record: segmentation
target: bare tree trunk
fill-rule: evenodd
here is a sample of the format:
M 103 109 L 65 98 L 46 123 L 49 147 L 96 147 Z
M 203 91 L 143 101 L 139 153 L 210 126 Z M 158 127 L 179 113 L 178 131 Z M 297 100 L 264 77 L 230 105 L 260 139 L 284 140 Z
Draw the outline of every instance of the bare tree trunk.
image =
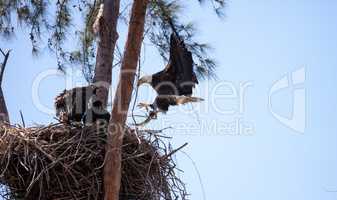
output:
M 6 53 L 2 50 L 0 49 L 1 54 L 4 56 L 4 60 L 1 64 L 0 79 L 0 123 L 4 123 L 3 122 L 7 123 L 11 122 L 9 120 L 9 116 L 5 100 L 3 93 L 2 86 L 2 82 L 6 65 L 10 54 L 10 51 L 7 51 Z
M 132 95 L 134 81 L 141 50 L 142 39 L 143 39 L 146 10 L 148 1 L 146 0 L 134 0 L 133 4 L 128 33 L 120 74 L 119 81 L 113 104 L 113 108 L 108 133 L 108 143 L 106 149 L 106 159 L 104 171 L 105 196 L 105 200 L 118 200 L 121 180 L 121 150 L 124 133 L 124 128 Z
M 99 20 L 99 35 L 100 39 L 98 43 L 95 71 L 94 78 L 94 82 L 101 86 L 98 91 L 97 96 L 102 101 L 104 106 L 106 107 L 108 98 L 109 89 L 111 84 L 112 76 L 112 66 L 115 46 L 118 38 L 117 27 L 120 5 L 120 0 L 104 0 L 103 16 Z

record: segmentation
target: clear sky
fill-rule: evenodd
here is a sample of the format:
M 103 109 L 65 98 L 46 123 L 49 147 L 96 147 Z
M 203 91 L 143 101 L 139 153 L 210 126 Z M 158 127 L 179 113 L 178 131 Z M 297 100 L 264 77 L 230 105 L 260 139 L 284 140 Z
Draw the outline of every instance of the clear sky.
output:
M 218 62 L 218 79 L 214 81 L 202 81 L 197 89 L 196 95 L 205 98 L 205 102 L 173 109 L 165 115 L 160 115 L 158 120 L 149 124 L 148 128 L 154 127 L 158 128 L 173 127 L 165 133 L 173 137 L 172 142 L 175 148 L 188 141 L 188 147 L 176 155 L 179 167 L 185 172 L 180 174 L 186 183 L 192 200 L 216 199 L 237 200 L 337 200 L 337 104 L 337 36 L 337 1 L 329 0 L 316 1 L 312 0 L 275 0 L 263 1 L 233 0 L 228 2 L 225 20 L 220 20 L 206 7 L 200 7 L 190 1 L 185 3 L 187 10 L 184 14 L 185 19 L 194 21 L 199 29 L 198 38 L 211 44 L 214 49 L 211 54 Z M 8 41 L 0 41 L 0 46 L 13 49 L 4 80 L 4 91 L 12 121 L 20 123 L 19 110 L 23 111 L 27 124 L 53 122 L 52 114 L 46 114 L 34 102 L 32 95 L 34 85 L 41 72 L 56 69 L 55 60 L 46 50 L 39 58 L 32 58 L 27 35 L 18 34 L 15 39 Z M 65 88 L 64 75 L 45 77 L 39 86 L 39 92 L 42 104 L 52 109 L 53 98 Z M 142 72 L 148 74 L 158 71 L 164 66 L 156 52 L 150 45 L 143 49 L 145 56 L 142 65 Z M 155 93 L 145 86 L 140 89 L 139 101 L 151 101 Z M 125 27 L 121 27 L 121 43 L 124 43 Z M 76 86 L 84 83 L 75 78 Z M 114 70 L 114 82 L 118 71 Z M 305 129 L 299 125 L 305 122 Z

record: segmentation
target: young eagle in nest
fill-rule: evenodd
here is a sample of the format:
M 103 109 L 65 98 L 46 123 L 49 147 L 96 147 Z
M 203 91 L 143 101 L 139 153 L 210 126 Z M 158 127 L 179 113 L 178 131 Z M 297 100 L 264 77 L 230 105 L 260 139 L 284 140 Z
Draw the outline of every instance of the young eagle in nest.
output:
M 165 112 L 169 110 L 169 106 L 179 105 L 184 104 L 190 102 L 198 102 L 204 100 L 196 97 L 191 97 L 193 89 L 198 82 L 197 78 L 194 71 L 193 64 L 193 60 L 191 52 L 187 49 L 184 43 L 177 35 L 173 33 L 170 38 L 170 55 L 169 62 L 165 68 L 165 69 L 149 76 L 143 76 L 138 82 L 138 87 L 142 84 L 147 83 L 151 85 L 156 91 L 158 95 L 152 104 L 140 103 L 138 107 L 144 107 L 148 110 L 149 106 L 153 110 L 149 115 L 155 116 L 158 111 Z
M 56 111 L 56 115 L 60 121 L 66 123 L 75 122 L 79 122 L 83 121 L 84 124 L 88 124 L 93 123 L 99 120 L 104 120 L 102 121 L 108 122 L 110 118 L 109 112 L 104 109 L 102 102 L 97 99 L 96 95 L 97 87 L 93 85 L 83 87 L 77 87 L 70 90 L 64 90 L 61 94 L 56 97 L 54 102 Z

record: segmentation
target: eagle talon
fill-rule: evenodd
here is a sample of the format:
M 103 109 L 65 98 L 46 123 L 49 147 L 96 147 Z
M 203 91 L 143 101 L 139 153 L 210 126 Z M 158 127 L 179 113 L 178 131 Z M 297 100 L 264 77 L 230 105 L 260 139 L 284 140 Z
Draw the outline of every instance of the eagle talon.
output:
M 149 112 L 151 105 L 146 103 L 140 103 L 136 106 L 139 108 L 141 108 L 139 109 L 145 108 L 147 112 Z
M 157 119 L 158 116 L 157 113 L 158 112 L 152 111 L 149 113 L 149 117 L 152 119 Z
M 144 126 L 152 120 L 155 119 L 157 119 L 157 115 L 158 111 L 150 111 L 148 116 L 147 117 L 144 121 L 140 123 L 136 123 L 135 126 L 139 127 L 140 126 Z

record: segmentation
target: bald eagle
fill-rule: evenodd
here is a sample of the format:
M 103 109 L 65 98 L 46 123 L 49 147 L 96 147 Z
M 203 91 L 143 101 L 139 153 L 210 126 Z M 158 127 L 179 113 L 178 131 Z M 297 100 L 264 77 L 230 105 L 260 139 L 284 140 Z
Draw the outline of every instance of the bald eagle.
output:
M 78 122 L 82 122 L 87 125 L 95 122 L 101 119 L 104 121 L 108 122 L 110 118 L 110 114 L 104 108 L 102 102 L 98 100 L 96 95 L 97 87 L 93 85 L 82 87 L 76 87 L 69 90 L 65 90 L 55 98 L 55 103 L 54 101 L 56 111 L 56 115 L 60 121 L 65 123 Z
M 190 102 L 198 102 L 204 100 L 196 97 L 191 97 L 193 89 L 198 82 L 193 66 L 193 60 L 191 52 L 185 47 L 184 41 L 179 38 L 175 33 L 172 33 L 170 39 L 170 53 L 169 62 L 163 70 L 151 75 L 140 78 L 138 82 L 138 86 L 139 86 L 145 83 L 150 84 L 157 93 L 158 95 L 152 104 L 142 103 L 139 104 L 139 107 L 151 108 L 155 112 L 159 111 L 164 112 L 168 111 L 169 106 L 181 105 Z
M 55 102 L 54 103 L 56 111 L 56 115 L 60 120 L 62 122 L 81 122 L 83 116 L 87 109 L 87 105 L 91 96 L 96 94 L 96 92 L 97 88 L 93 85 L 89 85 L 91 86 L 81 87 L 76 87 L 72 89 L 68 90 L 65 90 L 55 98 Z

